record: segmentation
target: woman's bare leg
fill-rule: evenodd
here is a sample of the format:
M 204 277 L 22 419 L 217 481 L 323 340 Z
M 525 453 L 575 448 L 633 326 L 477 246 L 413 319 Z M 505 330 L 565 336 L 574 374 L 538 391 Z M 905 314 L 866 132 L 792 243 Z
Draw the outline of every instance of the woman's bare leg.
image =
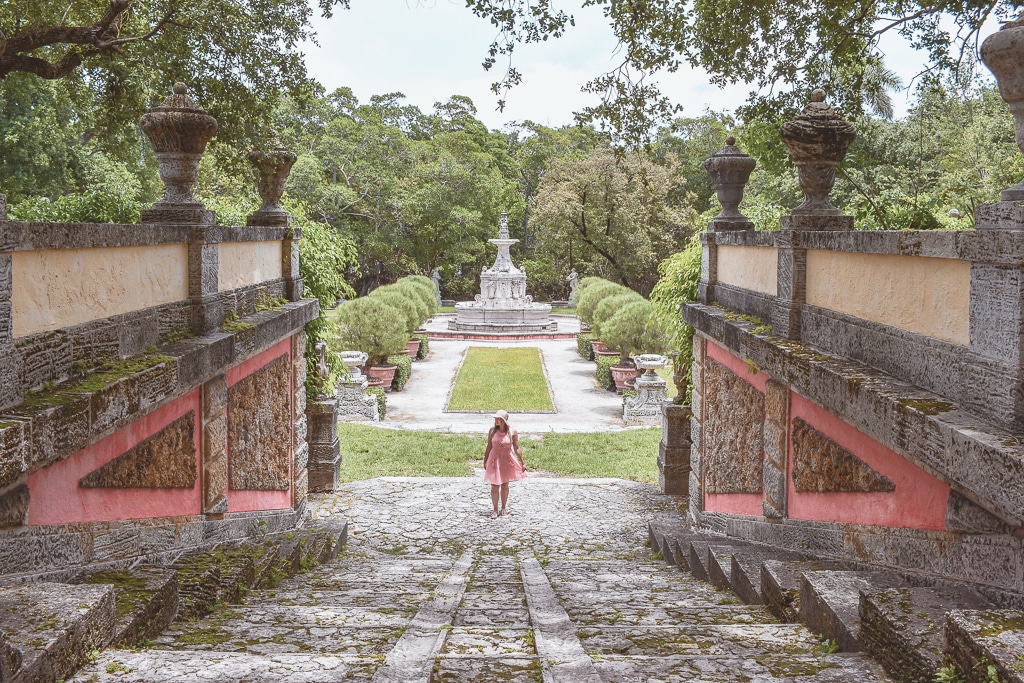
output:
M 505 483 L 500 486 L 501 509 L 505 510 L 509 492 L 509 483 Z
M 499 489 L 502 488 L 498 485 L 491 485 L 491 498 L 494 512 L 497 513 L 499 510 Z M 506 498 L 507 496 L 507 490 L 506 492 Z

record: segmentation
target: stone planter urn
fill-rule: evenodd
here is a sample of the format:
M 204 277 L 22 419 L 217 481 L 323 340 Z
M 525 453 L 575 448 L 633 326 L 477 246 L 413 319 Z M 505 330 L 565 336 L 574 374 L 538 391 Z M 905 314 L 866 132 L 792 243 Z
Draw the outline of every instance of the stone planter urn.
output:
M 632 364 L 627 366 L 614 365 L 610 368 L 617 392 L 620 393 L 625 389 L 630 389 L 634 388 L 634 383 L 639 371 Z
M 738 210 L 738 206 L 742 199 L 745 187 L 756 164 L 755 160 L 735 146 L 735 137 L 729 136 L 726 140 L 726 146 L 705 161 L 704 165 L 711 176 L 716 188 L 717 197 L 723 209 L 708 223 L 708 232 L 744 230 L 754 230 L 754 224 Z
M 214 216 L 193 195 L 192 191 L 198 176 L 199 165 L 206 146 L 218 127 L 216 119 L 198 106 L 188 94 L 184 83 L 175 83 L 173 93 L 159 106 L 152 109 L 140 119 L 140 127 L 151 143 L 156 153 L 159 174 L 165 186 L 165 194 L 151 209 L 142 211 L 142 222 L 213 224 Z
M 421 343 L 419 339 L 410 339 L 406 345 L 405 353 L 411 357 L 415 361 Z
M 843 118 L 824 102 L 825 92 L 817 88 L 811 95 L 811 101 L 800 114 L 781 126 L 780 135 L 798 172 L 798 180 L 806 200 L 793 210 L 790 216 L 783 217 L 782 228 L 796 230 L 848 230 L 853 228 L 852 217 L 843 215 L 829 200 L 828 196 L 835 182 L 836 170 L 856 135 L 856 127 Z
M 390 390 L 397 368 L 395 365 L 375 365 L 364 369 L 372 385 L 378 385 L 377 382 L 380 382 L 379 386 L 383 386 L 384 390 Z
M 247 218 L 247 225 L 255 225 L 287 227 L 291 216 L 281 207 L 280 202 L 289 173 L 297 158 L 295 153 L 285 148 L 275 134 L 268 150 L 255 149 L 249 152 L 248 158 L 259 174 L 258 191 L 262 200 L 262 206 Z
M 656 370 L 666 366 L 670 362 L 667 357 L 657 354 L 641 354 L 633 358 L 638 370 L 645 372 L 637 378 L 634 383 L 637 393 L 636 398 L 628 399 L 624 402 L 623 419 L 628 424 L 642 424 L 653 425 L 661 422 L 664 402 L 666 393 L 667 383 L 656 374 Z
M 344 351 L 339 354 L 343 363 L 348 370 L 349 376 L 349 381 L 358 381 L 362 376 L 361 368 L 366 362 L 369 356 L 364 352 L 351 350 L 349 351 Z
M 666 367 L 670 361 L 668 357 L 658 354 L 641 354 L 634 357 L 634 363 L 638 370 L 644 371 L 643 381 L 653 381 L 659 379 L 656 370 Z
M 981 49 L 981 59 L 995 76 L 1002 98 L 1008 104 L 1015 121 L 1015 140 L 1024 154 L 1024 16 L 1003 25 L 1001 30 L 989 36 L 983 43 Z M 1002 191 L 1002 200 L 1007 201 L 1024 201 L 1024 179 L 1012 187 Z

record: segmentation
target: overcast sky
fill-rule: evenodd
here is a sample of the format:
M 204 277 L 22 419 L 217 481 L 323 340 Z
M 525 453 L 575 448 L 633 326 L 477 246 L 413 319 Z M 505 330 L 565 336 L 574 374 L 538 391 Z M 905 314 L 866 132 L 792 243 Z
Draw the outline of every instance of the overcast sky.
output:
M 304 45 L 309 73 L 330 91 L 348 85 L 362 103 L 373 95 L 397 91 L 425 111 L 454 94 L 466 95 L 476 103 L 479 118 L 490 128 L 500 128 L 510 121 L 528 119 L 551 127 L 572 124 L 574 111 L 597 102 L 595 97 L 579 91 L 584 82 L 616 66 L 616 41 L 600 8 L 581 8 L 573 3 L 565 3 L 577 20 L 564 37 L 544 43 L 517 47 L 514 64 L 525 80 L 507 95 L 505 112 L 496 111 L 496 98 L 489 87 L 503 72 L 503 61 L 486 73 L 480 65 L 496 32 L 488 22 L 472 15 L 462 0 L 352 0 L 352 10 L 338 10 L 332 19 L 315 21 L 319 45 Z M 683 116 L 698 116 L 706 110 L 732 110 L 746 99 L 747 89 L 744 85 L 723 90 L 709 84 L 705 72 L 687 71 L 660 76 L 661 89 L 675 102 L 684 105 Z M 887 65 L 908 81 L 920 67 L 920 59 L 911 50 L 894 41 L 886 45 Z M 899 117 L 907 111 L 907 95 L 901 92 L 893 95 Z

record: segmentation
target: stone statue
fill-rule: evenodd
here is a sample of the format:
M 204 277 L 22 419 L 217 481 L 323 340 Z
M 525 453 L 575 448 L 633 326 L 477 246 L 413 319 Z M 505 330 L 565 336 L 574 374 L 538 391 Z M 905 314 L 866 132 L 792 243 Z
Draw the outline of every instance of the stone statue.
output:
M 441 296 L 439 283 L 441 278 L 439 268 L 435 267 L 430 275 L 430 279 L 433 281 L 435 290 L 435 300 L 437 305 L 440 306 L 441 304 Z
M 579 281 L 579 277 L 574 267 L 570 272 L 566 279 L 568 283 L 570 291 L 570 300 L 571 300 L 578 286 Z

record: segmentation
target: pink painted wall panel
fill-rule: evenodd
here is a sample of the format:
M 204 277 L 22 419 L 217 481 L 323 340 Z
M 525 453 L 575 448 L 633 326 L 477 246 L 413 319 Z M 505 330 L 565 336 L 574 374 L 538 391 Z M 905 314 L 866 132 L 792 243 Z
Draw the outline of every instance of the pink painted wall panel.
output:
M 63 460 L 31 474 L 28 479 L 30 498 L 28 525 L 32 526 L 201 514 L 201 427 L 195 430 L 197 485 L 191 489 L 122 489 L 80 488 L 78 482 L 84 476 L 104 465 L 161 430 L 190 411 L 194 411 L 197 425 L 201 423 L 200 389 L 196 389 L 154 411 L 132 424 Z
M 893 481 L 896 487 L 894 492 L 845 492 L 841 493 L 795 492 L 790 471 L 788 513 L 790 518 L 831 522 L 938 530 L 945 530 L 945 513 L 951 488 L 904 458 L 798 394 L 791 393 L 790 422 L 799 417 L 833 441 L 855 455 L 876 471 Z M 790 464 L 793 459 L 790 447 Z
M 708 340 L 706 348 L 706 355 L 729 369 L 735 374 L 749 383 L 762 393 L 766 392 L 765 387 L 768 377 L 764 372 L 752 372 L 750 366 L 743 360 L 735 356 L 727 350 Z

